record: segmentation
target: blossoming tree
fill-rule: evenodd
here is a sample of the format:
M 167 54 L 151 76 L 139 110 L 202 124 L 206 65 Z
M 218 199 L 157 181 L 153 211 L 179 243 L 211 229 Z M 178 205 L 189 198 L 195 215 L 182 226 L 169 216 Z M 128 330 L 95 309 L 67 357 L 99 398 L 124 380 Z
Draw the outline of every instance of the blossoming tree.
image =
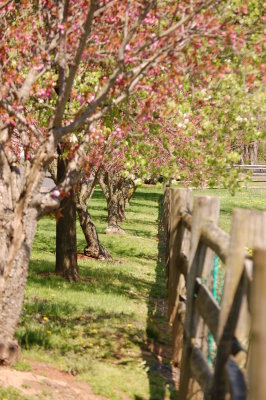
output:
M 0 113 L 1 118 L 0 133 L 0 341 L 0 362 L 7 363 L 17 359 L 19 348 L 13 338 L 21 310 L 31 249 L 38 219 L 44 214 L 60 206 L 60 202 L 66 198 L 71 189 L 88 171 L 88 148 L 91 136 L 97 123 L 148 80 L 149 90 L 157 94 L 160 102 L 160 86 L 155 83 L 163 75 L 168 74 L 178 84 L 179 70 L 184 76 L 189 65 L 196 65 L 194 61 L 204 41 L 206 58 L 204 62 L 207 71 L 214 69 L 216 55 L 226 40 L 238 41 L 232 20 L 221 22 L 216 8 L 226 1 L 218 0 L 183 0 L 178 2 L 162 0 L 141 0 L 137 1 L 123 0 L 40 0 L 35 2 L 7 0 L 0 2 Z M 68 153 L 57 180 L 57 187 L 49 193 L 41 194 L 40 189 L 45 173 L 62 145 L 73 134 L 78 135 L 78 141 Z M 190 48 L 186 55 L 181 51 Z

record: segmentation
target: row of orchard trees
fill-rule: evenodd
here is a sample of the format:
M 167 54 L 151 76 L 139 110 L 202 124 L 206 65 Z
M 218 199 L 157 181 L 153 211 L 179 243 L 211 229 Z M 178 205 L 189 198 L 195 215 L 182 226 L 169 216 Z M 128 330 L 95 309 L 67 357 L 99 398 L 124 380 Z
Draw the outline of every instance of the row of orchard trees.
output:
M 208 182 L 213 185 L 218 178 L 226 187 L 234 185 L 234 176 L 226 173 L 226 167 L 238 160 L 238 148 L 257 139 L 263 125 L 261 108 L 263 93 L 261 89 L 263 77 L 263 27 L 262 4 L 257 0 L 183 0 L 179 1 L 157 0 L 34 0 L 7 0 L 0 3 L 0 197 L 0 361 L 4 363 L 16 358 L 19 349 L 13 338 L 20 315 L 31 250 L 38 219 L 45 214 L 57 209 L 57 232 L 57 270 L 76 280 L 74 240 L 70 254 L 66 245 L 75 233 L 74 221 L 76 208 L 88 243 L 87 254 L 108 256 L 108 252 L 97 243 L 97 233 L 88 212 L 86 202 L 93 187 L 87 185 L 88 177 L 93 174 L 100 184 L 107 199 L 110 230 L 115 229 L 119 218 L 123 218 L 123 201 L 128 195 L 127 178 L 147 175 L 179 176 L 194 182 Z M 47 169 L 51 171 L 57 187 L 47 194 L 40 194 L 40 188 Z

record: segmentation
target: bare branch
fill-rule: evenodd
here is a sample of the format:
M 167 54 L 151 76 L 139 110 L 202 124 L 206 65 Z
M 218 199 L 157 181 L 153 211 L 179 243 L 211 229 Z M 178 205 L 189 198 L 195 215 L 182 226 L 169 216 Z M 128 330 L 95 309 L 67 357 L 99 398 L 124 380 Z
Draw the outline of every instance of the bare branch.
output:
M 121 71 L 119 67 L 117 67 L 114 71 L 109 79 L 109 80 L 104 86 L 93 102 L 87 107 L 83 113 L 79 116 L 70 124 L 65 127 L 63 127 L 55 128 L 54 131 L 55 137 L 58 142 L 62 136 L 72 132 L 80 128 L 82 125 L 86 120 L 96 109 L 102 102 L 106 97 L 110 90 L 115 84 L 116 80 L 119 75 L 120 71 Z
M 0 99 L 0 104 L 10 115 L 14 115 L 19 122 L 28 129 L 35 134 L 37 138 L 41 138 L 42 137 L 42 133 L 32 124 L 28 123 L 25 117 L 18 111 L 13 108 L 6 100 L 2 99 Z
M 47 67 L 43 68 L 41 72 L 38 73 L 34 67 L 30 69 L 26 78 L 23 84 L 19 90 L 17 91 L 17 95 L 18 99 L 22 101 L 24 104 L 28 97 L 29 97 L 31 88 L 34 83 L 35 82 L 47 71 Z
M 57 59 L 59 67 L 59 96 L 62 96 L 62 92 L 63 90 L 67 72 L 68 65 L 67 67 L 66 48 L 66 46 L 67 32 L 60 30 L 59 37 L 59 49 L 57 57 Z M 69 0 L 60 0 L 59 2 L 58 13 L 58 18 L 61 25 L 62 25 L 66 22 L 68 13 L 69 4 Z
M 126 45 L 127 45 L 134 36 L 138 28 L 146 17 L 149 12 L 154 5 L 156 4 L 156 0 L 151 0 L 147 5 L 136 21 L 133 25 L 129 32 L 127 26 L 128 22 L 127 18 L 128 9 L 126 13 L 125 32 L 127 32 L 127 35 L 125 35 L 122 43 L 119 49 L 118 54 L 118 58 L 119 62 L 124 62 L 124 54 Z
M 69 75 L 66 82 L 63 86 L 62 91 L 58 99 L 56 108 L 55 117 L 53 122 L 53 126 L 60 126 L 61 124 L 66 105 L 70 95 L 76 73 L 78 69 L 84 49 L 85 48 L 87 39 L 91 31 L 96 1 L 94 0 L 90 0 L 90 7 L 86 19 L 83 30 L 83 34 L 81 36 L 78 48 L 71 68 L 70 67 Z
M 187 16 L 183 17 L 180 21 L 173 25 L 151 40 L 144 44 L 136 50 L 135 54 L 138 54 L 146 48 L 151 46 L 153 44 L 168 36 L 175 31 L 191 20 L 204 9 L 210 8 L 224 1 L 225 0 L 210 0 L 200 6 L 196 9 L 188 14 Z
M 96 9 L 94 13 L 94 17 L 98 17 L 100 14 L 106 10 L 116 2 L 118 0 L 111 0 L 103 6 Z
M 192 19 L 199 13 L 204 9 L 206 8 L 206 9 L 214 6 L 224 1 L 225 0 L 210 0 L 206 2 L 193 11 L 181 20 L 171 27 L 163 32 L 158 38 L 160 39 L 165 37 L 168 36 L 179 28 L 186 23 Z
M 121 72 L 124 64 L 124 52 L 126 46 L 134 36 L 138 28 L 142 22 L 145 18 L 147 14 L 156 1 L 152 0 L 147 5 L 130 30 L 128 32 L 126 21 L 125 34 L 127 31 L 127 35 L 124 38 L 118 52 L 118 59 L 117 66 L 110 77 L 108 81 L 96 97 L 96 99 L 86 108 L 84 112 L 79 115 L 72 123 L 65 127 L 55 127 L 54 131 L 57 142 L 61 136 L 79 129 L 86 120 L 96 109 L 103 101 L 107 96 L 110 91 L 115 84 L 117 78 Z M 127 22 L 127 16 L 126 19 Z

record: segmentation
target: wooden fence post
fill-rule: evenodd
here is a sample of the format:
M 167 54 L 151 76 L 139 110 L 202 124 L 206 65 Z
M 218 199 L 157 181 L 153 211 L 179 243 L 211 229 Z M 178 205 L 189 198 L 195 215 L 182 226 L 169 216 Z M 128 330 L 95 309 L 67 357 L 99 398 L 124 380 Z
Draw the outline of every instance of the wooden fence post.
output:
M 182 261 L 183 254 L 188 255 L 190 241 L 189 239 L 190 233 L 182 226 L 180 214 L 181 211 L 191 212 L 192 208 L 192 193 L 191 189 L 184 189 L 170 188 L 169 191 L 170 204 L 169 221 L 169 252 L 168 275 L 168 314 L 169 322 L 172 327 L 173 341 L 173 361 L 175 365 L 179 365 L 182 351 L 183 329 L 183 324 L 178 317 L 179 304 L 179 296 L 182 290 L 185 285 L 184 280 L 181 276 L 181 269 L 180 264 Z
M 167 286 L 168 284 L 169 264 L 169 250 L 170 230 L 170 220 L 169 216 L 170 210 L 170 189 L 169 187 L 165 187 L 163 201 L 163 230 L 165 246 L 165 264 L 166 268 Z
M 217 223 L 219 215 L 220 201 L 219 197 L 200 196 L 202 197 L 196 197 L 194 202 L 192 218 L 191 241 L 188 267 L 187 288 L 187 299 L 184 331 L 184 335 L 180 383 L 180 399 L 185 400 L 187 396 L 188 392 L 189 383 L 191 376 L 190 362 L 192 349 L 192 344 L 199 347 L 204 344 L 199 337 L 200 333 L 199 328 L 199 315 L 195 307 L 195 300 L 194 296 L 195 292 L 196 278 L 201 278 L 205 281 L 208 281 L 213 267 L 213 252 L 202 243 L 200 241 L 201 232 L 204 225 L 208 223 Z M 198 399 L 203 397 L 202 393 L 198 393 L 193 397 Z M 202 330 L 202 325 L 200 329 Z
M 266 399 L 266 321 L 265 317 L 266 303 L 266 250 L 254 250 L 254 267 L 252 288 L 251 295 L 251 310 L 252 314 L 251 335 L 250 334 L 251 342 L 251 361 L 249 367 L 249 377 L 250 387 L 249 400 L 259 400 Z
M 185 229 L 182 227 L 180 214 L 180 210 L 191 211 L 192 207 L 192 191 L 189 189 L 182 189 L 170 188 L 170 203 L 169 224 L 170 228 L 169 249 L 169 269 L 168 292 L 168 314 L 169 320 L 173 319 L 172 314 L 177 301 L 177 288 L 180 274 L 180 270 L 178 268 L 178 262 L 179 256 L 183 243 L 185 233 Z
M 239 315 L 245 290 L 244 286 L 243 275 L 245 255 L 247 251 L 246 246 L 250 249 L 257 247 L 264 248 L 266 241 L 266 213 L 242 209 L 235 209 L 233 213 L 233 217 L 230 242 L 226 264 L 226 270 L 223 294 L 217 334 L 217 351 L 214 380 L 213 384 L 212 397 L 213 400 L 223 400 L 225 396 L 226 390 L 225 366 L 231 352 L 232 342 L 237 327 Z M 242 326 L 243 333 L 239 339 L 245 340 L 246 330 Z M 242 311 L 242 315 L 248 312 Z

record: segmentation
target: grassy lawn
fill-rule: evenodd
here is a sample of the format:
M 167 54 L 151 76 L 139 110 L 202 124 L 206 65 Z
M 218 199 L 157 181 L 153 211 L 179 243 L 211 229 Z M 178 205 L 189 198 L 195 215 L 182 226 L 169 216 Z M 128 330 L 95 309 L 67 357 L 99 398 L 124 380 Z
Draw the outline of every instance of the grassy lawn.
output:
M 32 254 L 29 274 L 20 326 L 17 331 L 17 337 L 23 349 L 24 357 L 50 363 L 77 376 L 91 385 L 95 393 L 104 395 L 109 399 L 169 399 L 176 395 L 171 378 L 170 355 L 170 337 L 165 316 L 166 292 L 164 267 L 158 259 L 158 203 L 162 195 L 162 189 L 154 187 L 146 187 L 138 189 L 127 210 L 127 221 L 122 225 L 128 234 L 121 236 L 111 236 L 103 234 L 107 221 L 106 203 L 101 192 L 96 190 L 89 208 L 97 226 L 101 242 L 110 250 L 114 260 L 110 263 L 79 260 L 80 280 L 76 283 L 71 283 L 53 275 L 55 264 L 55 220 L 51 217 L 44 218 L 39 223 Z M 243 190 L 233 197 L 225 190 L 210 190 L 206 191 L 194 191 L 195 194 L 217 195 L 221 197 L 221 212 L 220 225 L 229 231 L 232 208 L 238 206 L 266 210 L 265 191 Z M 78 233 L 78 248 L 81 253 L 86 243 L 79 228 Z M 21 369 L 30 368 L 26 361 L 16 366 Z
M 51 217 L 42 219 L 39 223 L 32 254 L 28 281 L 20 326 L 17 331 L 17 337 L 23 348 L 23 356 L 47 362 L 73 374 L 90 383 L 94 391 L 111 399 L 129 398 L 134 399 L 156 399 L 169 398 L 170 392 L 174 390 L 168 378 L 171 370 L 169 357 L 157 358 L 157 348 L 163 345 L 168 346 L 170 338 L 167 330 L 156 327 L 152 320 L 154 313 L 162 326 L 166 325 L 163 314 L 157 309 L 166 295 L 164 267 L 157 261 L 158 201 L 161 196 L 161 190 L 156 188 L 139 189 L 127 210 L 127 221 L 122 225 L 128 234 L 121 236 L 111 236 L 103 234 L 107 221 L 106 203 L 100 191 L 96 190 L 89 208 L 96 223 L 101 241 L 110 250 L 114 260 L 110 263 L 83 260 L 79 262 L 81 276 L 78 283 L 71 283 L 53 275 L 55 263 L 55 220 Z M 78 233 L 78 248 L 81 253 L 86 243 L 79 228 Z M 166 379 L 161 376 L 161 369 Z
M 201 195 L 220 196 L 220 214 L 219 223 L 220 227 L 229 233 L 231 225 L 232 210 L 235 208 L 240 208 L 253 209 L 262 211 L 266 211 L 266 189 L 261 188 L 257 189 L 247 188 L 249 189 L 242 189 L 236 192 L 236 193 L 233 197 L 226 189 L 217 189 L 197 190 L 193 191 L 194 195 Z

